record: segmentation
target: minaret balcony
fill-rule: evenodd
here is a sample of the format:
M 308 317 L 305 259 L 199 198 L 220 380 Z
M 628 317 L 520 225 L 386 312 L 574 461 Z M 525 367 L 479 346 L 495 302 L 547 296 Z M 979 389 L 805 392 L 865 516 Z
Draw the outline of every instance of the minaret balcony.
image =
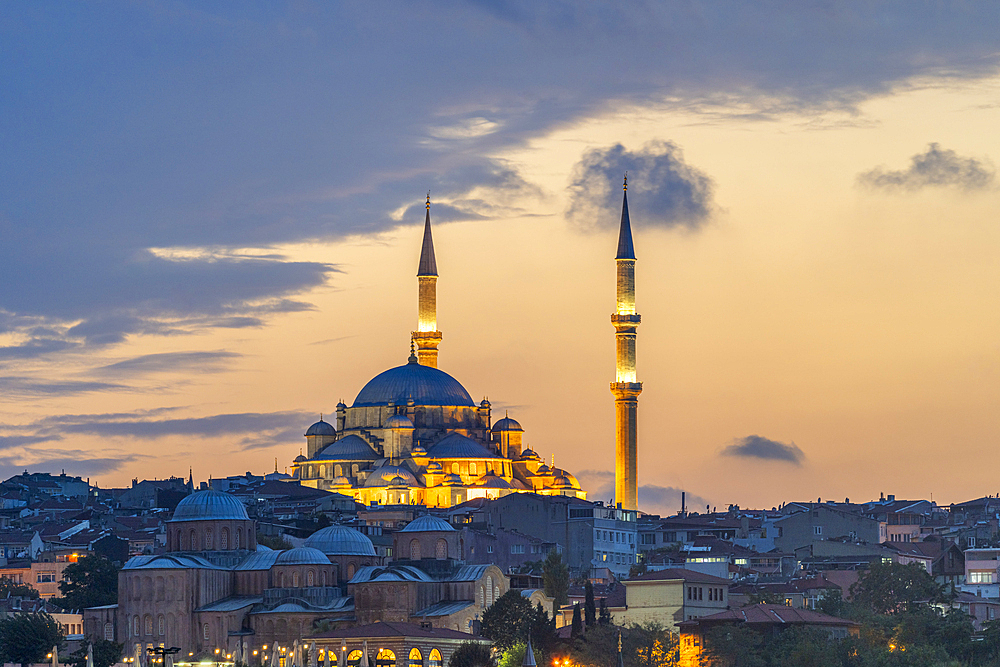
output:
M 642 392 L 642 382 L 611 382 L 610 389 L 617 400 L 635 400 Z
M 612 314 L 611 318 L 612 324 L 623 324 L 638 325 L 641 321 L 641 316 L 637 314 Z

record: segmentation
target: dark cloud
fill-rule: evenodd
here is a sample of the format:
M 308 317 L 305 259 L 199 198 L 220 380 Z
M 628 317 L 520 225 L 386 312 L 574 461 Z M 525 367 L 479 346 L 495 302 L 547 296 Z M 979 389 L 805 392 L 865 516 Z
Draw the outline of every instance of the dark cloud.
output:
M 928 187 L 955 187 L 968 190 L 989 188 L 995 181 L 995 170 L 990 162 L 968 157 L 959 156 L 954 150 L 940 148 L 938 143 L 930 143 L 926 151 L 912 156 L 909 168 L 902 170 L 887 170 L 882 166 L 858 175 L 859 184 L 873 188 L 894 191 L 903 190 L 912 191 Z
M 95 369 L 93 373 L 123 376 L 162 372 L 195 371 L 200 373 L 221 371 L 225 367 L 227 362 L 243 356 L 235 352 L 220 351 L 199 351 L 160 353 L 144 355 L 114 363 Z
M 0 347 L 0 360 L 15 360 L 36 358 L 49 354 L 75 348 L 79 346 L 78 342 L 48 337 L 50 338 L 33 338 L 23 343 L 16 345 Z
M 731 445 L 722 450 L 722 455 L 765 460 L 780 461 L 791 463 L 795 465 L 801 465 L 805 458 L 804 452 L 793 443 L 787 444 L 775 441 L 756 435 L 751 435 L 737 440 Z
M 651 226 L 696 228 L 709 217 L 712 207 L 713 183 L 707 175 L 685 163 L 680 148 L 671 142 L 658 141 L 649 143 L 637 151 L 629 151 L 619 144 L 603 149 L 588 150 L 574 168 L 570 204 L 568 214 L 582 230 L 618 228 L 621 216 L 623 175 L 629 172 L 629 209 L 634 226 Z
M 47 418 L 35 423 L 38 433 L 81 434 L 109 437 L 127 437 L 139 439 L 156 439 L 167 436 L 180 435 L 199 437 L 214 437 L 247 433 L 260 435 L 299 430 L 303 433 L 316 417 L 309 413 L 287 411 L 289 412 L 220 414 L 205 417 L 162 419 L 152 419 L 132 414 L 94 415 L 81 415 Z
M 57 435 L 0 435 L 0 450 L 22 447 L 35 444 L 54 441 L 63 439 Z
M 0 376 L 0 393 L 10 396 L 70 396 L 94 392 L 129 391 L 130 387 L 121 384 L 105 382 L 68 380 L 40 380 L 28 377 L 12 376 Z
M 665 516 L 674 515 L 680 510 L 682 489 L 652 485 L 643 485 L 638 488 L 640 510 Z M 581 484 L 582 488 L 587 491 L 589 500 L 608 502 L 614 498 L 615 488 L 615 476 L 613 471 L 593 470 L 584 470 L 575 474 Z M 700 511 L 709 501 L 688 491 L 685 498 L 688 511 Z
M 5 479 L 25 471 L 32 472 L 47 472 L 55 474 L 65 471 L 67 475 L 86 477 L 103 474 L 121 469 L 126 464 L 138 460 L 139 456 L 127 454 L 117 455 L 113 457 L 90 457 L 88 452 L 79 451 L 77 452 L 67 452 L 72 456 L 59 455 L 52 457 L 47 457 L 44 452 L 37 452 L 38 456 L 23 457 L 19 456 L 0 457 L 0 479 Z

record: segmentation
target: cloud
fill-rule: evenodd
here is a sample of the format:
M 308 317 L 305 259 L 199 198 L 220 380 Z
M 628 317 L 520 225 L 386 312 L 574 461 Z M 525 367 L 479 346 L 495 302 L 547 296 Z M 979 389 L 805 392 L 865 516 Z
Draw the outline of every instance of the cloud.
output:
M 666 487 L 655 485 L 641 485 L 638 489 L 640 511 L 667 516 L 675 514 L 681 509 L 681 495 L 685 490 L 672 487 Z M 613 499 L 615 491 L 615 476 L 613 471 L 593 470 L 585 470 L 575 473 L 583 489 L 588 492 L 588 500 L 609 502 Z M 688 491 L 684 494 L 688 511 L 699 511 L 709 502 L 704 498 Z
M 233 413 L 189 418 L 151 419 L 145 414 L 125 413 L 119 414 L 71 415 L 44 418 L 34 424 L 37 433 L 74 434 L 83 434 L 107 437 L 125 437 L 148 440 L 177 435 L 200 437 L 214 437 L 249 433 L 254 435 L 272 437 L 276 433 L 286 433 L 291 430 L 304 431 L 315 418 L 311 413 L 289 411 L 268 413 Z
M 46 456 L 46 452 L 37 452 L 42 456 L 14 456 L 0 457 L 0 478 L 4 479 L 23 472 L 47 472 L 55 474 L 65 470 L 66 475 L 86 477 L 103 474 L 121 469 L 124 465 L 138 460 L 141 456 L 129 454 L 101 457 L 91 457 L 89 452 L 79 451 L 60 452 L 55 456 Z
M 619 143 L 605 149 L 590 149 L 574 167 L 568 216 L 583 230 L 618 228 L 621 216 L 623 175 L 629 172 L 629 210 L 634 226 L 686 227 L 694 230 L 708 218 L 712 209 L 713 182 L 707 175 L 685 163 L 680 148 L 671 142 L 653 141 L 636 151 L 629 151 Z
M 16 376 L 0 376 L 0 392 L 9 396 L 35 397 L 46 396 L 70 396 L 94 392 L 125 391 L 132 390 L 128 386 L 116 383 L 92 381 L 62 380 L 40 380 L 28 377 Z
M 902 170 L 890 170 L 880 167 L 858 175 L 858 183 L 863 186 L 890 191 L 913 191 L 928 187 L 954 187 L 967 190 L 986 189 L 995 183 L 995 170 L 990 162 L 968 157 L 959 156 L 954 150 L 940 148 L 939 143 L 929 143 L 926 152 L 911 156 L 909 168 Z
M 217 372 L 223 369 L 228 361 L 240 358 L 241 354 L 219 350 L 217 351 L 195 351 L 148 354 L 117 362 L 97 368 L 92 373 L 123 376 L 162 372 L 195 371 L 200 373 Z
M 756 435 L 752 435 L 737 439 L 734 443 L 722 450 L 722 455 L 746 458 L 753 458 L 762 460 L 781 461 L 791 463 L 797 466 L 802 464 L 805 458 L 804 452 L 793 443 L 787 444 L 775 441 Z
M 33 338 L 25 342 L 16 345 L 0 347 L 0 360 L 22 359 L 30 359 L 43 356 L 48 354 L 78 347 L 79 343 L 72 341 L 47 337 L 45 338 Z
M 0 435 L 0 450 L 22 447 L 29 445 L 52 441 L 61 440 L 61 436 L 55 435 Z

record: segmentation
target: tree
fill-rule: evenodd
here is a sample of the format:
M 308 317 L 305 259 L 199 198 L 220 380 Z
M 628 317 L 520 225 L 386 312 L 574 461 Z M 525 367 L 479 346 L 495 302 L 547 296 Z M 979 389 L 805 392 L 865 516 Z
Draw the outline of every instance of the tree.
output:
M 887 563 L 877 562 L 871 565 L 869 569 L 850 589 L 853 602 L 878 614 L 892 614 L 912 608 L 916 602 L 937 601 L 943 595 L 943 590 L 926 571 L 922 566 L 914 563 L 903 565 L 892 562 Z
M 92 643 L 93 647 L 94 667 L 111 667 L 119 662 L 125 645 L 103 639 L 97 639 Z M 88 645 L 84 641 L 78 650 L 69 655 L 67 662 L 78 667 L 86 667 L 86 661 L 88 649 Z
M 63 581 L 58 584 L 63 597 L 56 602 L 65 609 L 81 609 L 97 606 L 115 604 L 118 600 L 118 567 L 102 556 L 90 555 L 66 567 L 63 574 Z
M 606 598 L 602 597 L 600 600 L 599 619 L 598 621 L 600 625 L 605 626 L 609 626 L 611 623 L 611 615 L 606 603 Z
M 554 598 L 556 607 L 562 607 L 568 603 L 569 574 L 568 567 L 563 561 L 561 555 L 552 548 L 543 563 L 543 582 L 545 594 L 550 597 Z
M 53 646 L 62 647 L 63 637 L 59 625 L 51 616 L 43 612 L 18 614 L 0 619 L 0 663 L 7 662 L 19 663 L 24 667 L 31 663 L 43 663 Z
M 784 595 L 771 590 L 756 588 L 748 594 L 748 604 L 784 604 L 785 600 Z
M 519 590 L 511 589 L 495 601 L 482 615 L 482 635 L 494 642 L 494 647 L 499 651 L 506 651 L 517 643 L 525 642 L 532 623 L 534 610 L 528 599 L 521 595 Z
M 0 598 L 17 597 L 35 599 L 39 598 L 39 592 L 28 584 L 17 583 L 5 577 L 0 577 Z
M 585 585 L 585 604 L 584 608 L 585 616 L 585 624 L 588 629 L 592 627 L 596 624 L 596 609 L 592 582 L 588 579 Z
M 573 613 L 571 631 L 571 637 L 575 638 L 579 636 L 583 633 L 583 625 L 581 615 L 581 611 L 579 603 L 574 603 L 573 608 Z
M 288 550 L 292 548 L 292 545 L 288 541 L 284 535 L 275 535 L 271 536 L 258 534 L 256 537 L 257 544 L 276 550 Z
M 521 667 L 526 653 L 527 644 L 523 642 L 519 642 L 502 652 L 498 661 L 498 667 Z M 536 664 L 544 664 L 537 660 L 536 655 Z
M 449 667 L 496 667 L 496 661 L 490 647 L 482 643 L 478 642 L 467 641 L 462 643 L 455 651 L 452 655 L 449 661 Z

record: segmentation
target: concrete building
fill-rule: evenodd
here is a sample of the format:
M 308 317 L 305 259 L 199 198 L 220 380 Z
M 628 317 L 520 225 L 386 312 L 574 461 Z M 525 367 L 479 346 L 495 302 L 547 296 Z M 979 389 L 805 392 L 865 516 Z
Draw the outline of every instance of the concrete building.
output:
M 882 541 L 879 534 L 879 523 L 876 519 L 840 509 L 823 503 L 814 503 L 806 506 L 775 522 L 775 526 L 778 532 L 774 539 L 775 548 L 783 552 L 791 552 L 816 542 L 838 540 L 864 544 L 878 544 Z
M 658 622 L 671 629 L 682 621 L 717 613 L 728 608 L 728 596 L 729 580 L 690 570 L 678 568 L 651 572 L 624 581 L 626 610 L 613 616 L 616 623 L 635 623 Z

